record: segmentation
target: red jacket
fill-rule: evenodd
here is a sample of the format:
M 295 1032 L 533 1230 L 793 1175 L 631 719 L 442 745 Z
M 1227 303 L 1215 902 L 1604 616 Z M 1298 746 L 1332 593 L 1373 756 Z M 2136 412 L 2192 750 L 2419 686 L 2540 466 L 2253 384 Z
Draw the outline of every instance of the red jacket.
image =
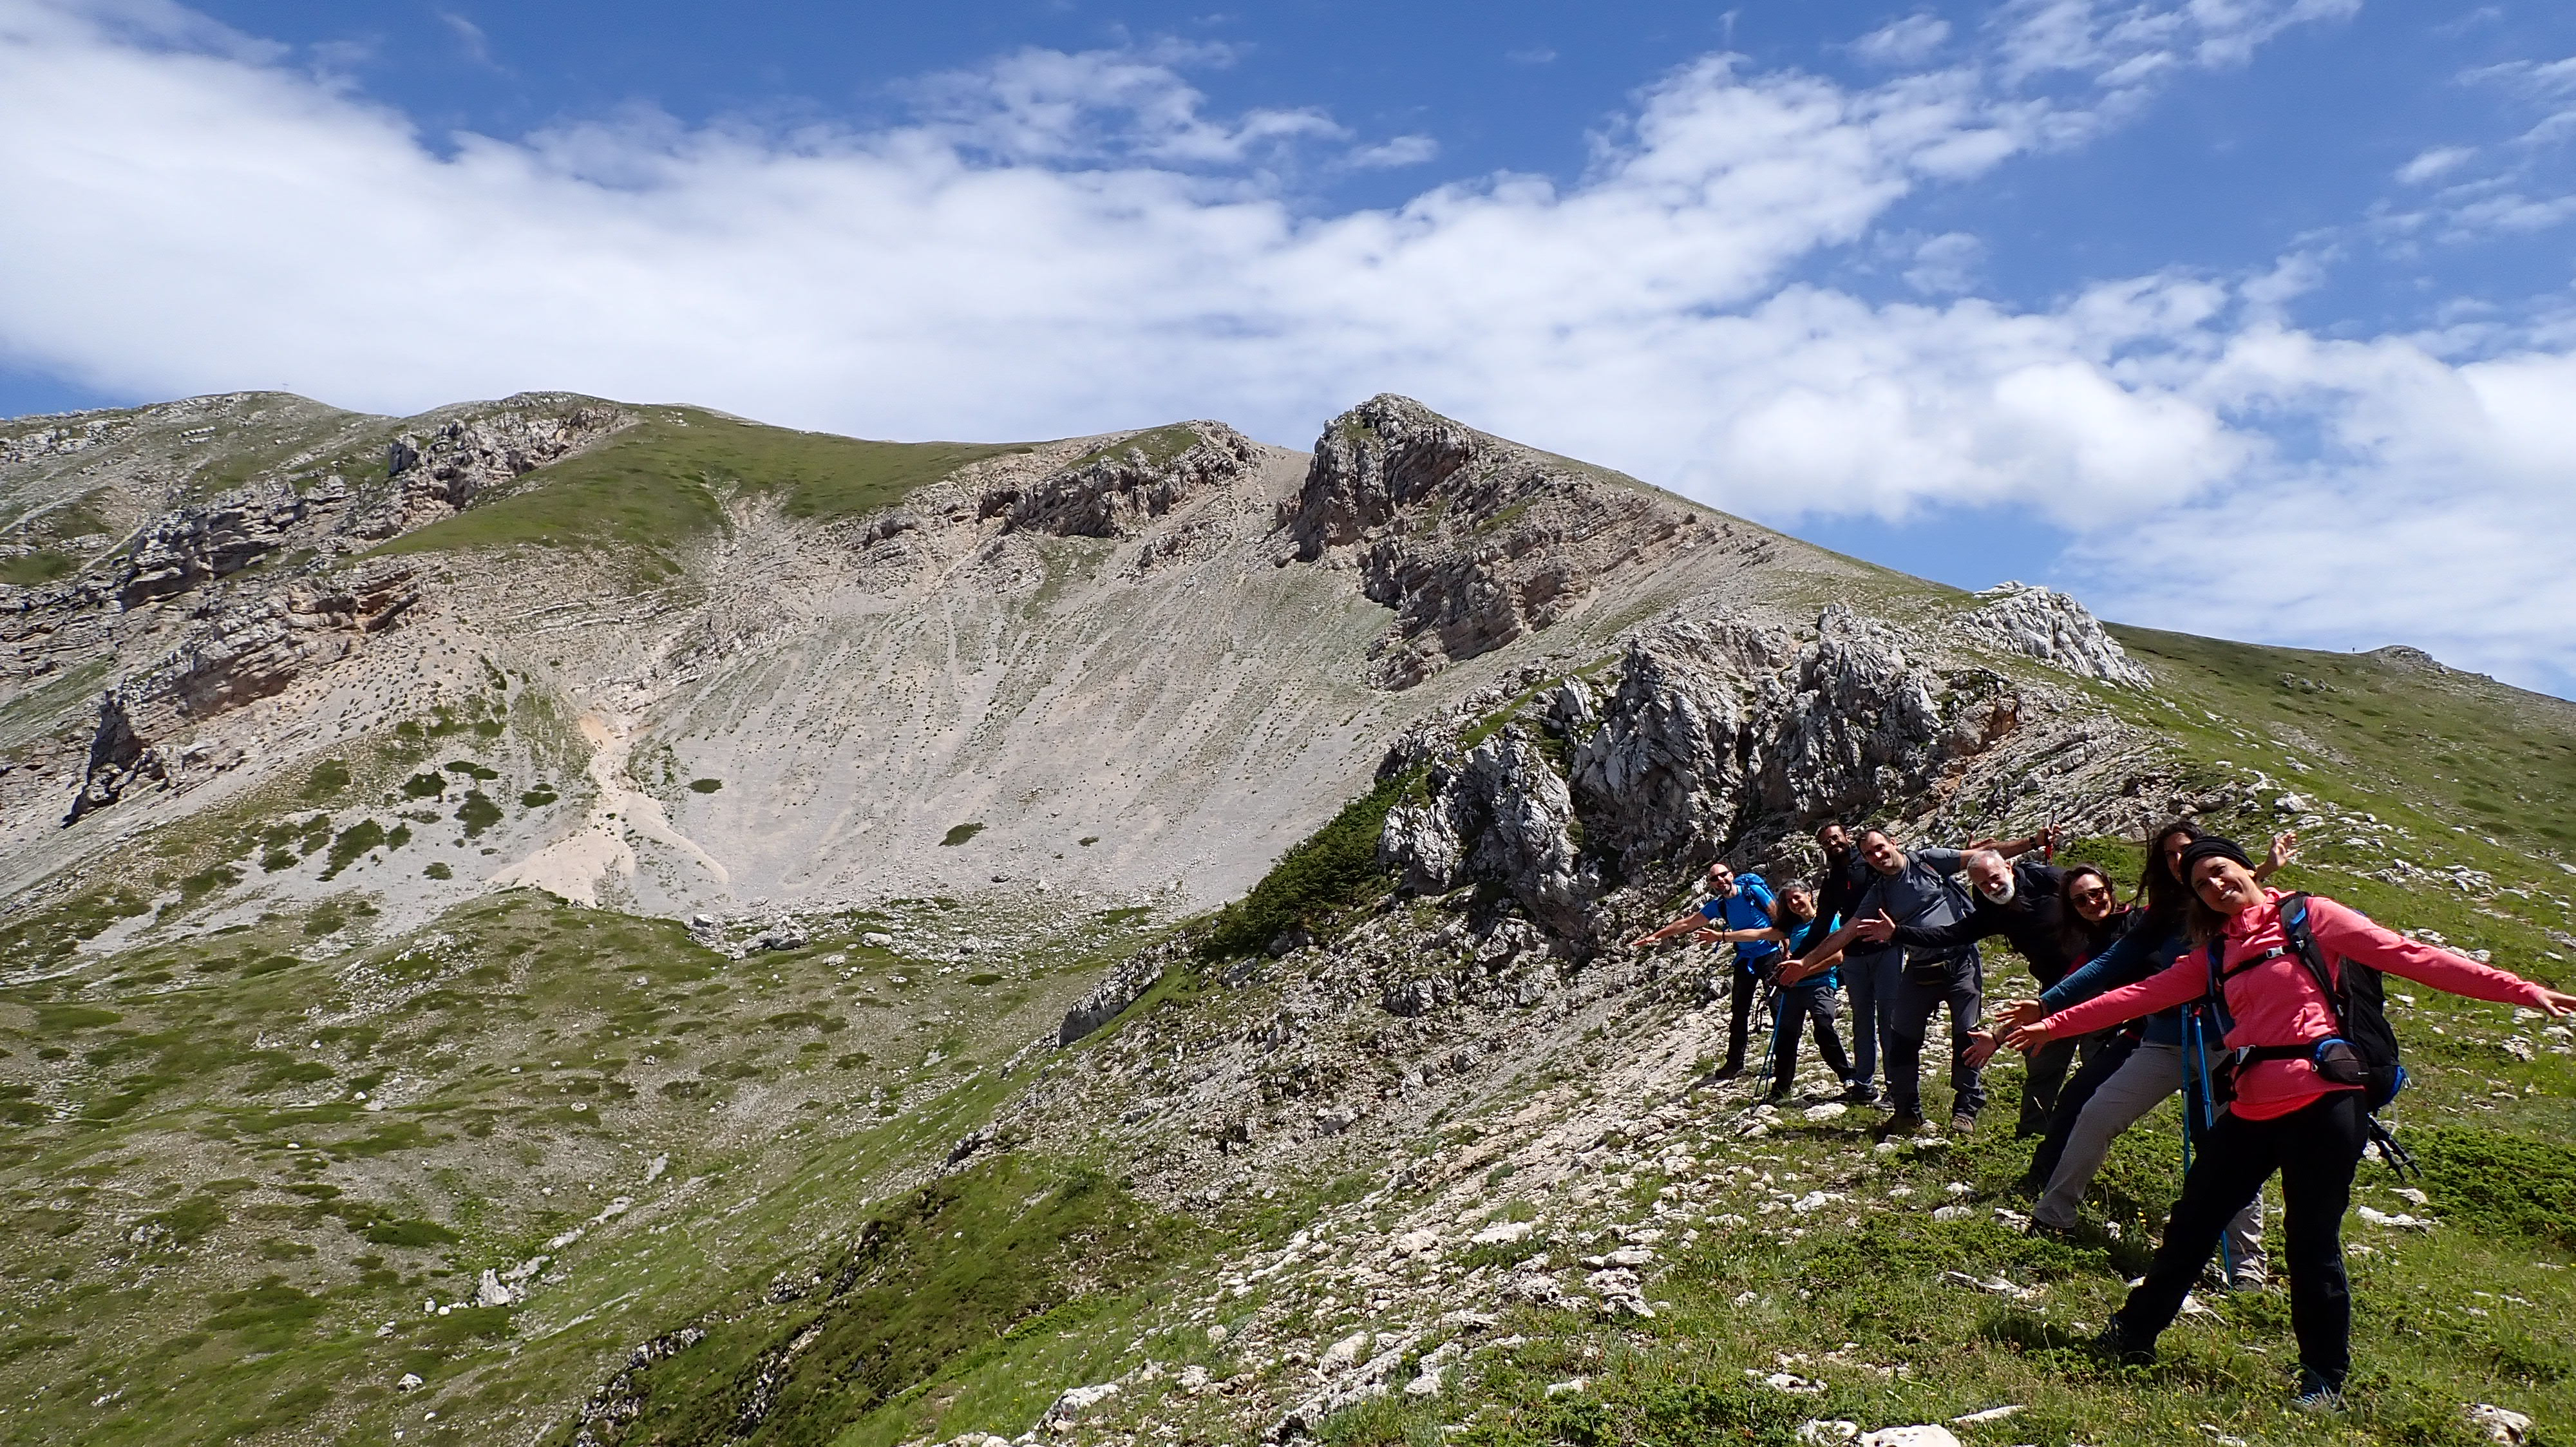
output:
M 2311 895 L 2307 912 L 2311 931 L 2336 972 L 2345 958 L 2466 997 L 2538 1007 L 2544 999 L 2543 988 L 2507 972 L 2400 935 L 2329 899 Z M 2224 1040 L 2228 1047 L 2301 1045 L 2336 1034 L 2333 1006 L 2295 953 L 2279 955 L 2224 981 L 2225 1001 L 2233 1026 Z M 2080 1035 L 2201 998 L 2207 993 L 2209 970 L 2205 948 L 2192 948 L 2165 971 L 2051 1015 L 2041 1025 L 2053 1038 Z M 2271 1119 L 2298 1109 L 2341 1087 L 2322 1079 L 2309 1059 L 2259 1061 L 2238 1075 L 2234 1113 L 2249 1120 Z M 2224 930 L 2226 967 L 2289 945 L 2278 915 L 2282 891 L 2266 890 L 2264 901 L 2230 918 Z

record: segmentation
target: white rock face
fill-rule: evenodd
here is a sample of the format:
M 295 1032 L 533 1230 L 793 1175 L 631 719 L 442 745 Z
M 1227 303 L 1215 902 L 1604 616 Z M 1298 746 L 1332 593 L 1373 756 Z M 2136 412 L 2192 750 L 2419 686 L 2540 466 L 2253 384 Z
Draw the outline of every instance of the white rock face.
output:
M 1976 595 L 1993 601 L 1959 619 L 1957 626 L 1983 641 L 2010 649 L 2071 674 L 2135 688 L 2152 687 L 2153 674 L 2127 656 L 2094 616 L 2072 597 L 2047 588 L 2007 582 Z

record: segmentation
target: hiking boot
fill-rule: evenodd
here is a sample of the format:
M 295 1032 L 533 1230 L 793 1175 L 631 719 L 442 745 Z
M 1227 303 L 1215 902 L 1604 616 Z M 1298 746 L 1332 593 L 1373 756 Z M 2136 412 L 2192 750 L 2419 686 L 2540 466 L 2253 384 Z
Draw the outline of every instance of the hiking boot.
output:
M 1764 1094 L 1761 1098 L 1761 1103 L 1776 1107 L 1782 1107 L 1791 1104 L 1796 1097 L 1792 1089 L 1775 1087 Z
M 1883 1137 L 1913 1135 L 1923 1130 L 1927 1122 L 1920 1114 L 1908 1112 L 1891 1113 L 1877 1128 L 1877 1133 Z
M 2024 1228 L 2023 1234 L 2030 1237 L 2072 1245 L 2075 1239 L 2075 1228 L 2071 1226 L 2057 1226 L 2033 1218 Z
M 2093 1355 L 2110 1365 L 2126 1367 L 2146 1367 L 2154 1364 L 2157 1358 L 2153 1343 L 2140 1344 L 2131 1339 L 2119 1319 L 2115 1315 L 2092 1343 L 2090 1349 Z
M 1955 1136 L 1965 1136 L 1973 1133 L 1977 1117 L 1973 1113 L 1961 1111 L 1954 1114 L 1950 1121 L 1950 1133 Z
M 2294 1405 L 2304 1411 L 2319 1413 L 2339 1413 L 2345 1409 L 2345 1400 L 2339 1383 L 2332 1382 L 2318 1372 L 2302 1367 Z
M 1873 1105 L 1879 1100 L 1878 1092 L 1868 1081 L 1849 1081 L 1839 1098 L 1844 1104 L 1859 1105 Z
M 1704 1083 L 1717 1083 L 1734 1079 L 1744 1074 L 1744 1063 L 1740 1060 L 1728 1062 L 1704 1077 Z
M 2008 1189 L 2008 1194 L 2023 1199 L 2036 1199 L 2046 1192 L 2047 1178 L 2026 1174 L 2015 1180 Z

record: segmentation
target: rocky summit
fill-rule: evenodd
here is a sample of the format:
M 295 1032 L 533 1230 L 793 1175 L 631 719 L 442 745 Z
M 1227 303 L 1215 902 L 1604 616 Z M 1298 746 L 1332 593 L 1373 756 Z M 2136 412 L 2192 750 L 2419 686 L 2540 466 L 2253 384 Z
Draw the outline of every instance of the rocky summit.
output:
M 778 429 L 710 410 L 535 393 L 397 420 L 261 393 L 0 423 L 0 1440 L 36 1442 L 715 1443 L 1809 1443 L 2538 1442 L 2576 1418 L 2576 1036 L 2534 1013 L 2399 989 L 2390 1002 L 2414 1082 L 2387 1115 L 2424 1165 L 2420 1181 L 2365 1166 L 2349 1241 L 2360 1367 L 2341 1415 L 2296 1414 L 2282 1289 L 2201 1293 L 2152 1369 L 2109 1370 L 2079 1350 L 2143 1267 L 2180 1177 L 2171 1105 L 2121 1139 L 2072 1237 L 2027 1235 L 2008 1109 L 1966 1134 L 1887 1135 L 1811 1060 L 1790 1100 L 1723 1074 L 1727 963 L 1698 946 L 1625 943 L 1678 913 L 1707 862 L 1799 878 L 1829 818 L 1950 844 L 2056 825 L 2072 857 L 2133 880 L 2153 820 L 2300 839 L 2286 882 L 2539 979 L 2576 981 L 2576 711 L 2397 647 L 2335 656 L 2103 625 L 2074 597 L 2017 582 L 1967 594 L 1840 557 L 1606 470 L 1489 435 L 1393 395 L 1357 404 L 1299 453 L 1207 419 L 1049 442 L 897 444 Z M 1990 1002 L 2035 989 L 2000 944 L 1986 959 Z

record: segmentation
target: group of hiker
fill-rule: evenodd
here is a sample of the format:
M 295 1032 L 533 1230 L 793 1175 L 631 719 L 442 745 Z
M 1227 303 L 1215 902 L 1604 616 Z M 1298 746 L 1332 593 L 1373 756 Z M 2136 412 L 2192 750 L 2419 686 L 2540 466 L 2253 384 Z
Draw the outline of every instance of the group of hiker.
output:
M 1986 1101 L 1981 1069 L 2003 1047 L 2026 1055 L 2016 1133 L 2039 1141 L 2019 1188 L 2037 1198 L 2028 1229 L 2062 1236 L 2076 1227 L 2081 1200 L 2117 1137 L 2172 1095 L 2185 1098 L 2185 1181 L 2151 1268 L 2104 1330 L 2096 1349 L 2118 1363 L 2143 1364 L 2216 1257 L 2218 1290 L 2260 1289 L 2267 1281 L 2260 1189 L 2276 1173 L 2282 1178 L 2282 1242 L 2305 1408 L 2339 1407 L 2348 1370 L 2350 1306 L 2340 1231 L 2359 1161 L 2371 1145 L 2403 1158 L 2374 1115 L 2405 1083 L 2382 1003 L 2381 971 L 2464 996 L 2568 1014 L 2576 997 L 2398 934 L 2327 898 L 2273 890 L 2266 881 L 2296 856 L 2296 834 L 2276 836 L 2259 863 L 2235 843 L 2179 819 L 2148 835 L 2141 880 L 2125 902 L 2099 865 L 2055 862 L 2057 830 L 1951 848 L 1900 845 L 1888 829 L 1821 826 L 1819 877 L 1772 886 L 1759 875 L 1712 864 L 1703 902 L 1632 944 L 1646 947 L 1681 936 L 1732 949 L 1727 1058 L 1711 1080 L 1742 1075 L 1762 1002 L 1769 1001 L 1769 1101 L 1793 1098 L 1801 1038 L 1810 1035 L 1849 1104 L 1887 1104 L 1882 1134 L 1924 1132 L 1920 1059 L 1934 1015 L 1949 1010 L 1953 1135 L 1971 1133 Z M 1981 943 L 2000 938 L 2022 956 L 2041 988 L 2037 998 L 2004 1003 L 1986 1028 Z M 1852 1009 L 1852 1049 L 1840 1037 L 1840 996 Z

